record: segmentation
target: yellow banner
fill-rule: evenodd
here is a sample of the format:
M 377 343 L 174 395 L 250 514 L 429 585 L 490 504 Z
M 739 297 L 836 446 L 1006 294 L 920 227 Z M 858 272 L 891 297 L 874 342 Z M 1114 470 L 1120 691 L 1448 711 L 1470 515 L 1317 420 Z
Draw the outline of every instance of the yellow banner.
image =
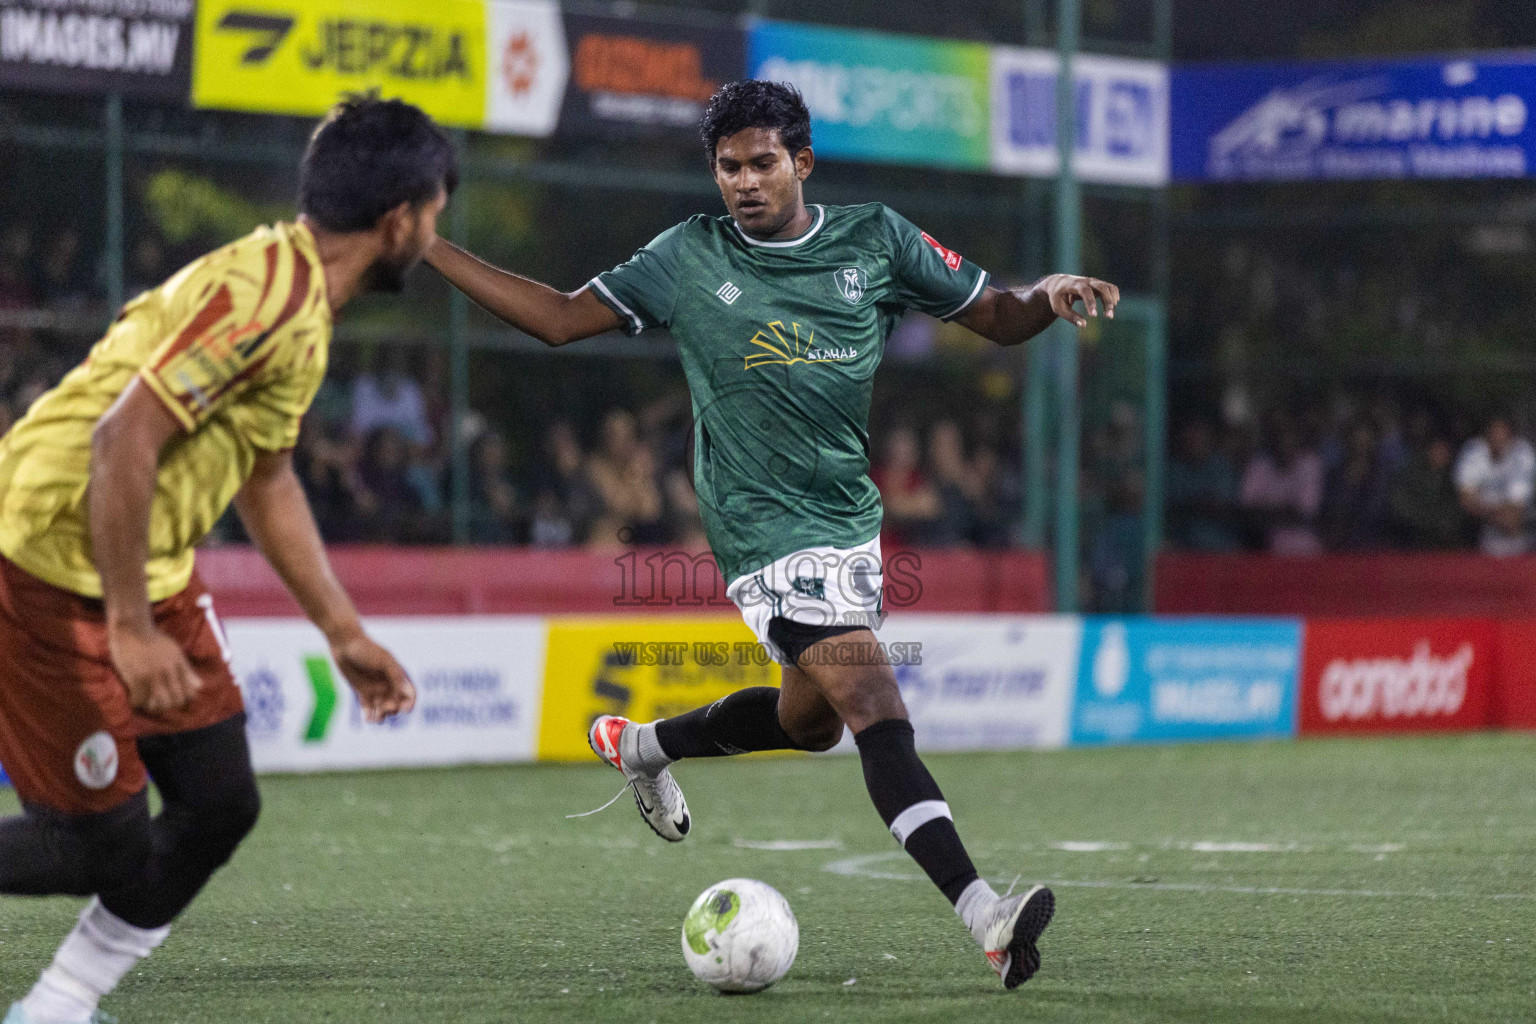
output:
M 428 5 L 417 0 L 199 0 L 197 15 L 192 97 L 196 106 L 310 116 L 324 112 L 344 93 L 378 88 L 386 98 L 400 97 L 419 106 L 445 124 L 479 128 L 484 118 L 486 87 L 485 4 L 480 0 L 436 0 Z
M 739 619 L 635 616 L 600 619 L 549 619 L 543 703 L 538 752 L 539 759 L 575 761 L 592 759 L 586 736 L 592 720 L 600 714 L 616 714 L 643 722 L 676 715 L 712 702 L 745 686 L 779 686 L 780 670 Z

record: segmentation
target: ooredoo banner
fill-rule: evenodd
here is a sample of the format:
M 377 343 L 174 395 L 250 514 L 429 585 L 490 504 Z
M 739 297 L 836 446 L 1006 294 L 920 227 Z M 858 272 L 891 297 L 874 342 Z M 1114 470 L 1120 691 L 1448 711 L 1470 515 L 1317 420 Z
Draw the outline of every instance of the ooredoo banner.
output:
M 522 761 L 534 759 L 542 696 L 545 622 L 537 617 L 434 618 L 388 617 L 369 621 L 371 635 L 395 654 L 418 687 L 416 710 L 380 725 L 367 724 L 349 686 L 330 658 L 324 638 L 311 624 L 299 619 L 226 619 L 235 676 L 245 697 L 252 756 L 259 771 L 295 771 Z
M 188 96 L 191 75 L 195 0 L 5 0 L 0 5 L 0 86 L 56 92 L 91 93 L 119 92 L 135 97 L 182 101 Z
M 693 138 L 706 103 L 721 85 L 745 77 L 745 34 L 737 28 L 566 13 L 563 24 L 570 51 L 571 75 L 560 116 L 561 133 L 600 136 L 667 133 Z
M 1483 728 L 1490 724 L 1490 698 L 1497 646 L 1496 624 L 1487 620 L 1310 620 L 1307 625 L 1299 724 L 1302 734 L 1354 732 L 1455 731 Z

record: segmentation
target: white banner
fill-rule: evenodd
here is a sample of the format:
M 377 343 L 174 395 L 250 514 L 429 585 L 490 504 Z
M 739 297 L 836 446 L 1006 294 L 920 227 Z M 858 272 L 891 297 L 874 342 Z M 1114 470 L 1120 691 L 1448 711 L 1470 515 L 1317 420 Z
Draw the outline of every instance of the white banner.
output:
M 1169 178 L 1169 84 L 1167 66 L 1151 61 L 1083 55 L 1074 58 L 1076 141 L 1074 164 L 1077 175 L 1087 182 L 1161 187 Z M 991 50 L 993 169 L 1000 173 L 1047 177 L 1058 174 L 1056 107 L 1057 54 L 1050 51 L 999 47 Z
M 556 128 L 569 76 L 569 57 L 560 8 L 550 0 L 497 0 L 487 5 L 487 44 L 485 128 L 492 131 L 547 138 Z
M 331 660 L 322 634 L 306 621 L 294 619 L 232 619 L 225 622 L 233 657 L 233 670 L 245 696 L 253 759 L 258 771 L 293 771 L 525 761 L 536 757 L 546 638 L 545 620 L 529 616 L 509 617 L 385 617 L 368 620 L 369 633 L 399 659 L 418 689 L 418 703 L 413 713 L 380 725 L 367 724 L 347 682 Z
M 1066 744 L 1082 634 L 1082 619 L 1062 616 L 926 615 L 896 613 L 876 635 L 888 649 L 920 750 L 991 750 L 1062 747 Z M 852 751 L 852 737 L 846 733 L 838 751 Z

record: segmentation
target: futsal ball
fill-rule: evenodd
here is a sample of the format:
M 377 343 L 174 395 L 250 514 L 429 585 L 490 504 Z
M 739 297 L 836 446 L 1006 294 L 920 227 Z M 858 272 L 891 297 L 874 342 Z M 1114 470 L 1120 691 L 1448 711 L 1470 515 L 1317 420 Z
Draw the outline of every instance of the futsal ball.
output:
M 681 931 L 684 957 L 696 977 L 724 993 L 748 993 L 763 990 L 781 979 L 792 966 L 798 950 L 799 926 L 787 901 L 776 889 L 762 882 L 749 879 L 728 879 L 710 887 L 698 897 L 687 914 Z

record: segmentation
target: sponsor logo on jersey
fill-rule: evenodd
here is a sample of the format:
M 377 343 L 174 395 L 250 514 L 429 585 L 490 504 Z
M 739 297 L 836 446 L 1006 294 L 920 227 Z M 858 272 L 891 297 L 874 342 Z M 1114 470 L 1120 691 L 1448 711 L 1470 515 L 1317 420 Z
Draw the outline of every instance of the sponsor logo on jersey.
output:
M 1466 642 L 1445 658 L 1432 655 L 1429 640 L 1420 640 L 1410 658 L 1380 658 L 1336 659 L 1327 665 L 1322 674 L 1319 693 L 1322 713 L 1327 721 L 1453 716 L 1460 711 L 1467 697 L 1469 672 L 1474 662 L 1474 647 Z
M 952 271 L 957 271 L 961 268 L 962 258 L 959 254 L 947 248 L 926 232 L 922 232 L 922 239 L 939 253 L 947 267 Z
M 834 271 L 834 278 L 841 294 L 848 302 L 855 305 L 859 304 L 866 292 L 868 283 L 866 272 L 860 267 L 847 267 Z
M 857 359 L 859 352 L 855 347 L 816 347 L 814 329 L 802 336 L 802 325 L 792 322 L 787 328 L 781 320 L 767 323 L 767 332 L 760 330 L 748 341 L 763 350 L 745 356 L 745 369 L 751 369 L 768 365 L 792 365 L 796 363 L 809 363 Z M 786 329 L 792 336 L 786 336 Z
M 78 781 L 89 790 L 104 790 L 116 780 L 119 768 L 119 760 L 115 739 L 105 731 L 98 731 L 85 739 L 77 749 L 74 759 L 74 769 Z
M 742 289 L 735 285 L 731 282 L 727 281 L 719 288 L 715 295 L 728 305 L 733 304 L 742 293 Z

